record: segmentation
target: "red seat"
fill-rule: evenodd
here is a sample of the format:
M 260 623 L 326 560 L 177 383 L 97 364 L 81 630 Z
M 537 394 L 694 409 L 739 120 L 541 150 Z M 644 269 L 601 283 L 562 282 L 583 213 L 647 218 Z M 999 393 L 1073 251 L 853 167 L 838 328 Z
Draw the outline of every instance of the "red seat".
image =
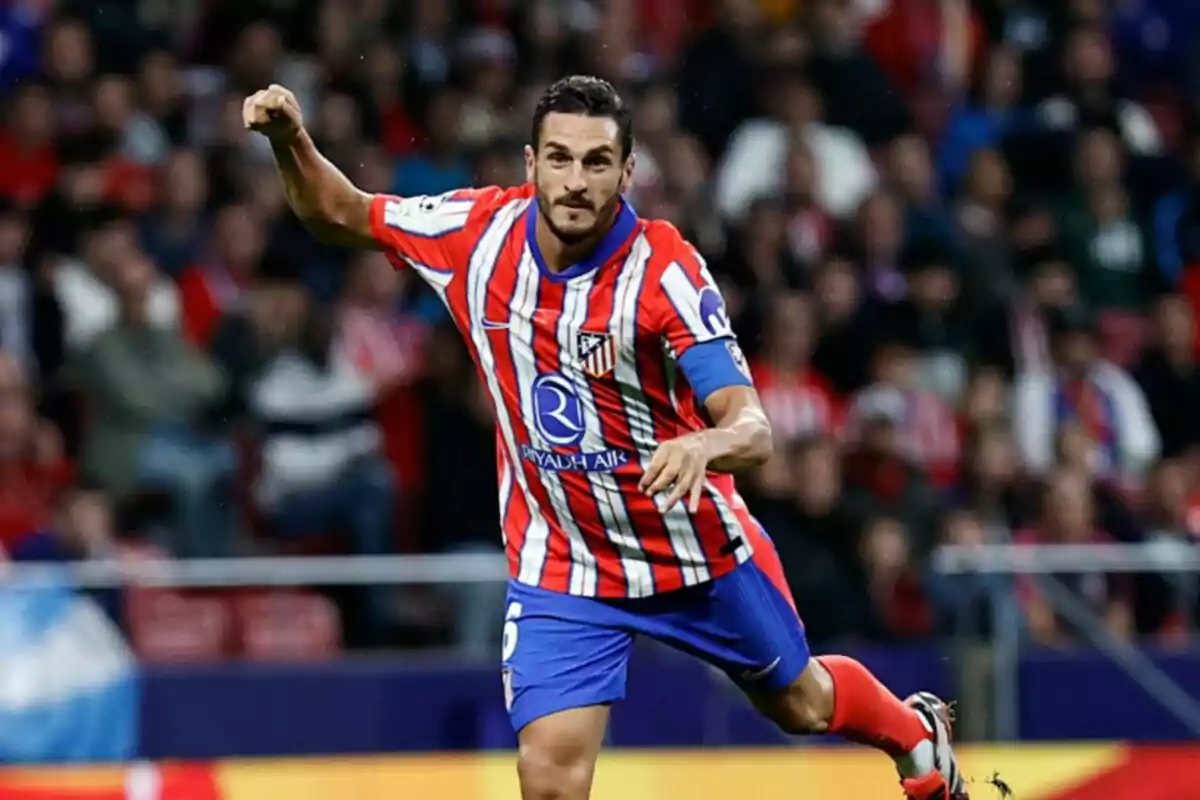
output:
M 252 660 L 318 660 L 335 657 L 341 650 L 341 626 L 339 613 L 333 603 L 322 595 L 296 590 L 272 590 L 245 594 L 235 599 L 233 604 L 236 623 L 236 647 L 240 655 Z
M 170 590 L 150 589 L 131 589 L 127 594 L 125 611 L 134 650 L 142 660 L 153 662 L 209 662 L 221 660 L 226 655 L 231 625 L 229 608 L 224 600 L 216 596 L 192 595 Z

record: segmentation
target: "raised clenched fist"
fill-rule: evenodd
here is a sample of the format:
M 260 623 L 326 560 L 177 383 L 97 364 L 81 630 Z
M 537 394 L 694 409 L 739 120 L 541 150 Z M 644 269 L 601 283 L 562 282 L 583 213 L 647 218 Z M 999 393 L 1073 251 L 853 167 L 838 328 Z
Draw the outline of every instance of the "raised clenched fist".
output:
M 296 135 L 303 126 L 302 114 L 297 100 L 293 92 L 279 84 L 273 84 L 265 90 L 261 90 L 246 98 L 243 105 L 243 121 L 246 128 L 259 132 L 273 140 L 285 141 Z

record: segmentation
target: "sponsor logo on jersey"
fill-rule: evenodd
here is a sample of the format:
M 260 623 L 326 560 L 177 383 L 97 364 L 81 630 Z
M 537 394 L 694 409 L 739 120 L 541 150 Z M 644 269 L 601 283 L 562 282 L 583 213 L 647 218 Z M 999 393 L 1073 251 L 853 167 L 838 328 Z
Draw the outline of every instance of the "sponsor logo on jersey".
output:
M 521 457 L 541 468 L 557 472 L 611 472 L 630 462 L 632 454 L 627 451 L 614 449 L 591 452 L 562 453 L 537 449 L 527 444 L 520 445 Z
M 699 311 L 702 323 L 709 334 L 714 337 L 732 336 L 732 327 L 727 314 L 725 303 L 719 292 L 711 286 L 706 286 L 699 292 Z
M 583 405 L 573 383 L 561 374 L 549 373 L 539 376 L 534 382 L 532 389 L 533 410 L 537 431 L 548 444 L 558 447 L 573 447 L 579 445 L 586 433 Z
M 583 403 L 572 381 L 557 372 L 540 375 L 535 381 L 531 391 L 535 430 L 550 449 L 541 449 L 525 443 L 520 446 L 521 457 L 543 469 L 555 471 L 578 471 L 595 472 L 615 470 L 630 461 L 632 455 L 625 450 L 613 449 L 585 452 L 578 449 L 587 432 Z

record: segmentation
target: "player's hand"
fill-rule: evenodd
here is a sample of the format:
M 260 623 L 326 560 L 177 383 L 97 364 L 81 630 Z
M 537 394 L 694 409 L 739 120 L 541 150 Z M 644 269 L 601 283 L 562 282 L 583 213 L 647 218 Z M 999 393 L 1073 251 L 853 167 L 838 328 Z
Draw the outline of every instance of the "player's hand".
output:
M 243 105 L 243 121 L 246 128 L 261 133 L 274 141 L 288 141 L 300 131 L 303 125 L 302 114 L 297 100 L 293 92 L 279 84 L 273 84 L 265 90 L 261 90 L 246 98 Z
M 698 510 L 706 479 L 709 456 L 705 432 L 693 432 L 661 444 L 655 453 L 639 484 L 639 489 L 649 497 L 671 489 L 664 508 L 671 508 L 686 497 L 688 501 L 688 509 L 693 512 Z

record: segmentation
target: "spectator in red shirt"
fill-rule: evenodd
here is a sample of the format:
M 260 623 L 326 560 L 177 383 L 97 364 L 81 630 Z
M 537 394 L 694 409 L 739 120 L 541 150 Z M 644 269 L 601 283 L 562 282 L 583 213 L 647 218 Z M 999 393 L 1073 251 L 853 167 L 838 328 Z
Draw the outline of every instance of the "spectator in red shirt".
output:
M 880 392 L 890 393 L 902 401 L 895 424 L 899 447 L 906 458 L 927 472 L 930 480 L 937 487 L 948 487 L 956 477 L 960 447 L 958 423 L 953 409 L 934 393 L 917 385 L 917 364 L 916 353 L 909 342 L 902 338 L 886 339 L 878 344 L 872 363 L 873 384 L 857 393 L 851 401 L 846 420 L 846 439 L 855 444 L 860 438 L 866 409 Z
M 22 541 L 44 529 L 53 520 L 55 504 L 73 477 L 71 467 L 63 456 L 61 439 L 52 425 L 38 420 L 32 403 L 32 391 L 16 360 L 0 351 L 0 549 L 10 552 L 21 545 Z
M 54 131 L 53 107 L 50 94 L 44 86 L 36 83 L 24 83 L 12 98 L 8 116 L 11 124 L 0 133 L 0 195 L 23 204 L 35 204 L 41 201 L 57 183 L 59 164 L 53 143 Z
M 92 90 L 92 104 L 95 126 L 92 133 L 102 142 L 105 152 L 105 196 L 110 202 L 136 212 L 147 211 L 155 199 L 154 173 L 149 165 L 158 161 L 164 148 L 161 141 L 146 141 L 136 127 L 137 118 L 135 88 L 129 79 L 121 76 L 107 75 L 97 80 Z
M 919 569 L 913 555 L 909 534 L 902 523 L 894 519 L 884 517 L 872 521 L 864 531 L 861 547 L 867 590 L 882 634 L 890 638 L 912 638 L 930 634 L 933 629 L 933 611 L 921 581 Z
M 755 381 L 777 442 L 782 446 L 790 442 L 813 435 L 829 436 L 840 432 L 843 411 L 842 402 L 824 377 L 811 368 L 810 362 L 814 341 L 812 301 L 808 295 L 796 292 L 777 296 L 769 309 L 763 355 L 753 366 Z
M 864 34 L 866 48 L 902 93 L 910 97 L 923 88 L 960 88 L 961 82 L 967 75 L 982 36 L 982 31 L 966 0 L 894 0 L 881 4 L 885 9 L 867 25 Z
M 916 466 L 906 454 L 902 439 L 902 425 L 908 413 L 908 404 L 903 394 L 894 388 L 879 386 L 861 393 L 856 400 L 856 445 L 848 451 L 844 461 L 847 504 L 859 518 L 865 520 L 883 517 L 895 520 L 903 526 L 911 549 L 918 554 L 927 553 L 933 545 L 936 508 L 936 497 L 923 470 Z
M 249 207 L 242 205 L 231 205 L 222 209 L 216 218 L 209 257 L 184 271 L 180 278 L 184 332 L 189 343 L 205 349 L 223 314 L 234 307 L 245 289 L 256 276 L 265 245 L 261 222 Z

